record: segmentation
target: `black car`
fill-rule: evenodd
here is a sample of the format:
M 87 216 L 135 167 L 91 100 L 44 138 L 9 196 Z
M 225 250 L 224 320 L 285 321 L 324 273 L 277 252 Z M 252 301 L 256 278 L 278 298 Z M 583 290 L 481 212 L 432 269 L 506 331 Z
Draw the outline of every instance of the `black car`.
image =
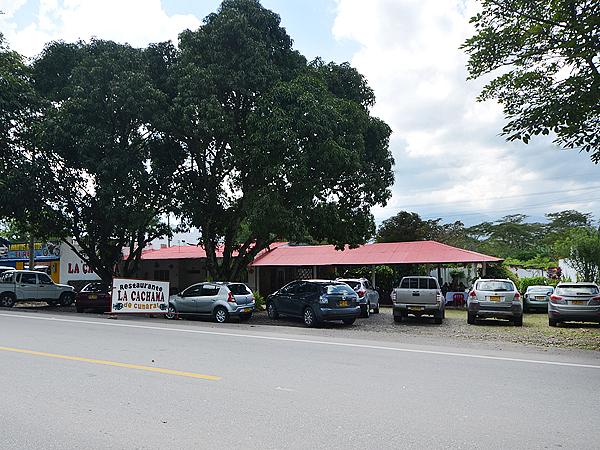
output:
M 322 280 L 299 280 L 288 284 L 269 296 L 267 300 L 267 311 L 270 319 L 276 319 L 280 316 L 286 316 L 302 318 L 307 327 L 313 327 L 324 321 L 340 320 L 349 325 L 353 324 L 360 313 L 360 307 L 358 301 L 358 296 L 348 284 L 342 282 Z

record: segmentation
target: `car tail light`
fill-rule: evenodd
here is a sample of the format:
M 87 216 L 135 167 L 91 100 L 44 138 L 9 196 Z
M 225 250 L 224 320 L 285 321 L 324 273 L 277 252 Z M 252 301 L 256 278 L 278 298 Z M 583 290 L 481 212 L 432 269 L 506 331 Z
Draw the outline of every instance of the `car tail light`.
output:
M 228 292 L 228 297 L 227 302 L 234 303 L 235 301 L 234 297 L 231 291 Z
M 469 295 L 471 298 L 476 297 L 476 295 L 475 291 L 471 291 L 470 290 Z
M 594 301 L 600 301 L 600 296 L 596 296 L 591 299 Z
M 359 298 L 363 298 L 365 295 L 366 291 L 362 289 L 358 291 L 357 292 Z
M 395 302 L 396 300 L 396 294 L 395 290 L 392 290 L 391 294 L 390 296 L 392 301 Z
M 550 297 L 550 302 L 556 304 L 561 303 L 565 303 L 565 300 L 561 296 L 552 294 Z
M 515 301 L 516 300 L 520 300 L 521 298 L 521 294 L 518 292 L 516 292 L 514 296 Z

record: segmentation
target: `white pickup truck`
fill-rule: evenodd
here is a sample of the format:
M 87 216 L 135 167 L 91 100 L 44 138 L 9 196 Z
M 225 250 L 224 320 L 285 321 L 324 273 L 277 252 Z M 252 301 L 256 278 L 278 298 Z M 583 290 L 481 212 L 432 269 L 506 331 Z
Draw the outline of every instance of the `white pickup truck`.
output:
M 49 276 L 42 272 L 23 270 L 11 270 L 0 274 L 0 306 L 5 307 L 12 307 L 16 302 L 23 301 L 45 301 L 50 305 L 55 305 L 60 304 L 67 307 L 73 303 L 75 296 L 73 287 L 67 285 L 55 284 Z
M 441 324 L 445 316 L 445 302 L 438 282 L 436 278 L 425 276 L 410 276 L 402 278 L 400 285 L 392 291 L 391 297 L 393 302 L 393 314 L 395 322 L 401 322 L 403 317 L 407 317 L 410 314 L 419 317 L 426 315 L 433 316 L 436 324 Z

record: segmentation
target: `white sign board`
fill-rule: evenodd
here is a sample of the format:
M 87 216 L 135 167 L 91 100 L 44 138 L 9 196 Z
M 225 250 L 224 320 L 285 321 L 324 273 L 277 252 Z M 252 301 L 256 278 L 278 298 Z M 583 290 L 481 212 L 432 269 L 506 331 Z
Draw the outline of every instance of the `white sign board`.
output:
M 111 311 L 113 313 L 126 313 L 159 314 L 167 312 L 169 295 L 169 282 L 150 281 L 131 279 L 125 279 L 115 278 L 113 281 Z

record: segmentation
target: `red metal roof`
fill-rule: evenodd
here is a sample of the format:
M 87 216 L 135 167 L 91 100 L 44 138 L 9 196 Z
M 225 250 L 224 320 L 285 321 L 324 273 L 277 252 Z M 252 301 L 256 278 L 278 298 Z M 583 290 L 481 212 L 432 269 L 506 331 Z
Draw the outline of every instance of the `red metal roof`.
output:
M 143 251 L 141 258 L 143 260 L 166 260 L 189 259 L 197 259 L 206 258 L 206 253 L 203 247 L 196 245 L 186 245 L 182 246 L 174 246 L 157 249 L 148 249 Z M 280 245 L 288 244 L 283 242 L 277 242 L 270 245 L 270 249 L 273 249 Z M 217 248 L 217 257 L 222 257 L 222 248 Z M 234 255 L 238 254 L 234 251 Z M 262 250 L 265 252 L 269 250 Z
M 367 244 L 354 249 L 337 250 L 331 245 L 305 246 L 282 245 L 256 258 L 251 266 L 304 266 L 355 265 L 406 264 L 461 263 L 494 262 L 503 261 L 501 259 L 454 247 L 434 241 L 416 241 L 414 242 L 382 243 Z

